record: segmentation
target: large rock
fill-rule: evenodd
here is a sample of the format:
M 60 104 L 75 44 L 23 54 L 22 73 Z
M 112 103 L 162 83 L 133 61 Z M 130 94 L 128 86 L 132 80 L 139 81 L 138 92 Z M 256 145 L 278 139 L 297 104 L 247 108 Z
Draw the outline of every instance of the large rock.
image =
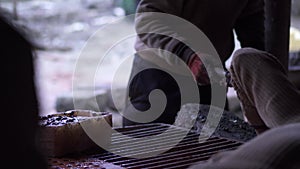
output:
M 112 127 L 112 115 L 109 113 L 88 111 L 86 110 L 76 110 L 69 113 L 59 113 L 47 116 L 41 118 L 39 122 L 40 123 L 39 130 L 39 144 L 43 153 L 47 156 L 56 157 L 60 157 L 71 154 L 77 154 L 90 151 L 100 150 L 99 146 L 94 142 L 97 142 L 103 146 L 110 146 L 111 140 L 111 130 L 108 129 Z M 89 129 L 89 134 L 93 135 L 88 136 L 85 129 Z

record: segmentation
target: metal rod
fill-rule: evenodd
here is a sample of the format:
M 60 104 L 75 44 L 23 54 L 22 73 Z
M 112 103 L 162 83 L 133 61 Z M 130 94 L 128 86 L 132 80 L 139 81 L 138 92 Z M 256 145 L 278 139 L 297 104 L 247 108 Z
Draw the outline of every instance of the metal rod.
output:
M 189 158 L 198 156 L 202 155 L 202 156 L 207 154 L 205 153 L 215 152 L 220 150 L 221 148 L 223 151 L 224 147 L 226 147 L 235 148 L 240 145 L 237 143 L 222 142 L 218 142 L 199 148 L 196 144 L 192 145 L 186 145 L 185 149 L 179 150 L 172 152 L 160 155 L 161 156 L 158 156 L 146 159 L 133 159 L 125 161 L 118 161 L 113 163 L 116 164 L 123 164 L 122 166 L 126 167 L 129 166 L 136 166 L 136 165 L 157 162 L 166 162 L 167 160 L 174 159 L 180 160 L 185 157 L 189 157 Z
M 171 149 L 161 154 L 141 159 L 139 159 L 124 157 L 108 152 L 100 154 L 89 155 L 78 158 L 56 158 L 48 161 L 54 166 L 66 166 L 66 165 L 76 168 L 82 168 L 87 165 L 100 166 L 103 164 L 115 165 L 124 167 L 129 169 L 152 168 L 150 169 L 169 168 L 186 168 L 196 162 L 208 160 L 212 155 L 219 152 L 233 150 L 240 146 L 242 143 L 232 140 L 216 137 L 211 137 L 208 139 L 204 137 L 199 138 L 199 134 L 191 132 L 179 143 Z M 127 143 L 122 136 L 115 134 L 112 135 L 112 147 L 117 148 L 114 150 L 119 150 L 129 156 L 142 156 L 146 154 L 153 154 L 153 152 L 160 152 L 166 148 L 169 149 L 170 143 L 173 142 L 171 138 L 175 138 L 177 134 L 179 134 L 184 131 L 176 127 L 170 127 L 172 133 L 159 140 L 144 139 L 152 144 L 148 145 L 143 141 L 135 144 Z M 142 126 L 123 129 L 118 129 L 119 132 L 134 137 L 150 136 L 156 133 L 160 133 L 166 127 L 161 125 L 148 125 L 143 128 Z M 142 150 L 138 149 L 142 146 Z

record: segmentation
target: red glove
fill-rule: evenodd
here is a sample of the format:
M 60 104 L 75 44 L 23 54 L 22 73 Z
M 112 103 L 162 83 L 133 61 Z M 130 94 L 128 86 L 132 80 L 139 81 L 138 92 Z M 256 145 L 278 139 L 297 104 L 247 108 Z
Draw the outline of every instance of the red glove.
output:
M 210 80 L 207 72 L 204 65 L 201 61 L 198 55 L 197 54 L 193 54 L 195 55 L 192 55 L 190 60 L 188 64 L 189 67 L 193 74 L 195 79 L 198 83 L 198 84 L 202 86 L 206 85 L 210 85 Z

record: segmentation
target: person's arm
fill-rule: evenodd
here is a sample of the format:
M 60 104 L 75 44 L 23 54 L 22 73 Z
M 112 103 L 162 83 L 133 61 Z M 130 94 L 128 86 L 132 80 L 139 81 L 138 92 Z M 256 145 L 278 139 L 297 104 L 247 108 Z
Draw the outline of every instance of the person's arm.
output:
M 184 7 L 184 0 L 166 0 L 160 1 L 146 0 L 142 0 L 138 6 L 136 18 L 135 22 L 136 26 L 136 30 L 138 34 L 138 39 L 136 49 L 141 43 L 148 48 L 161 49 L 169 52 L 175 54 L 170 57 L 170 55 L 163 52 L 158 54 L 162 60 L 157 62 L 161 66 L 166 67 L 169 65 L 161 63 L 167 63 L 170 65 L 177 65 L 181 62 L 178 59 L 182 60 L 190 69 L 194 76 L 197 82 L 202 85 L 206 85 L 210 84 L 209 78 L 204 66 L 199 57 L 188 45 L 188 40 L 186 36 L 180 34 L 181 31 L 189 31 L 188 25 L 180 23 L 184 12 L 194 12 L 187 9 L 183 12 Z M 145 60 L 152 61 L 156 59 L 152 58 L 148 57 L 149 56 L 142 56 Z M 166 14 L 170 15 L 174 15 L 169 18 Z M 162 16 L 159 16 L 158 13 L 162 13 Z M 151 12 L 155 12 L 155 14 L 151 14 Z M 175 17 L 179 17 L 178 19 Z
M 161 0 L 163 1 L 155 0 L 142 0 L 139 5 L 137 11 L 135 22 L 136 30 L 138 34 L 139 43 L 143 43 L 145 45 L 149 48 L 162 49 L 172 53 L 178 56 L 187 64 L 190 58 L 190 57 L 194 52 L 183 42 L 171 37 L 172 36 L 184 38 L 179 35 L 176 29 L 180 29 L 185 25 L 173 25 L 177 23 L 175 20 L 173 21 L 156 16 L 151 14 L 150 12 L 160 13 L 174 15 L 180 17 L 182 16 L 182 10 L 184 6 L 184 0 Z M 166 34 L 162 36 L 160 33 Z

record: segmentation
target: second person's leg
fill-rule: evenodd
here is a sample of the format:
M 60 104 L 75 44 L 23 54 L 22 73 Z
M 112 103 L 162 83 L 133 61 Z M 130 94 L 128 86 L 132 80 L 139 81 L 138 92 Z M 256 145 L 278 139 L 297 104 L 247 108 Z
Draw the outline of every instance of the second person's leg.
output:
M 248 113 L 245 109 L 245 114 L 251 123 L 264 124 L 270 128 L 281 125 L 300 121 L 300 96 L 299 92 L 293 84 L 287 79 L 287 75 L 279 61 L 272 55 L 268 53 L 250 48 L 245 48 L 237 51 L 234 55 L 231 67 L 231 71 L 234 84 L 242 103 L 246 101 L 246 106 L 251 107 Z

